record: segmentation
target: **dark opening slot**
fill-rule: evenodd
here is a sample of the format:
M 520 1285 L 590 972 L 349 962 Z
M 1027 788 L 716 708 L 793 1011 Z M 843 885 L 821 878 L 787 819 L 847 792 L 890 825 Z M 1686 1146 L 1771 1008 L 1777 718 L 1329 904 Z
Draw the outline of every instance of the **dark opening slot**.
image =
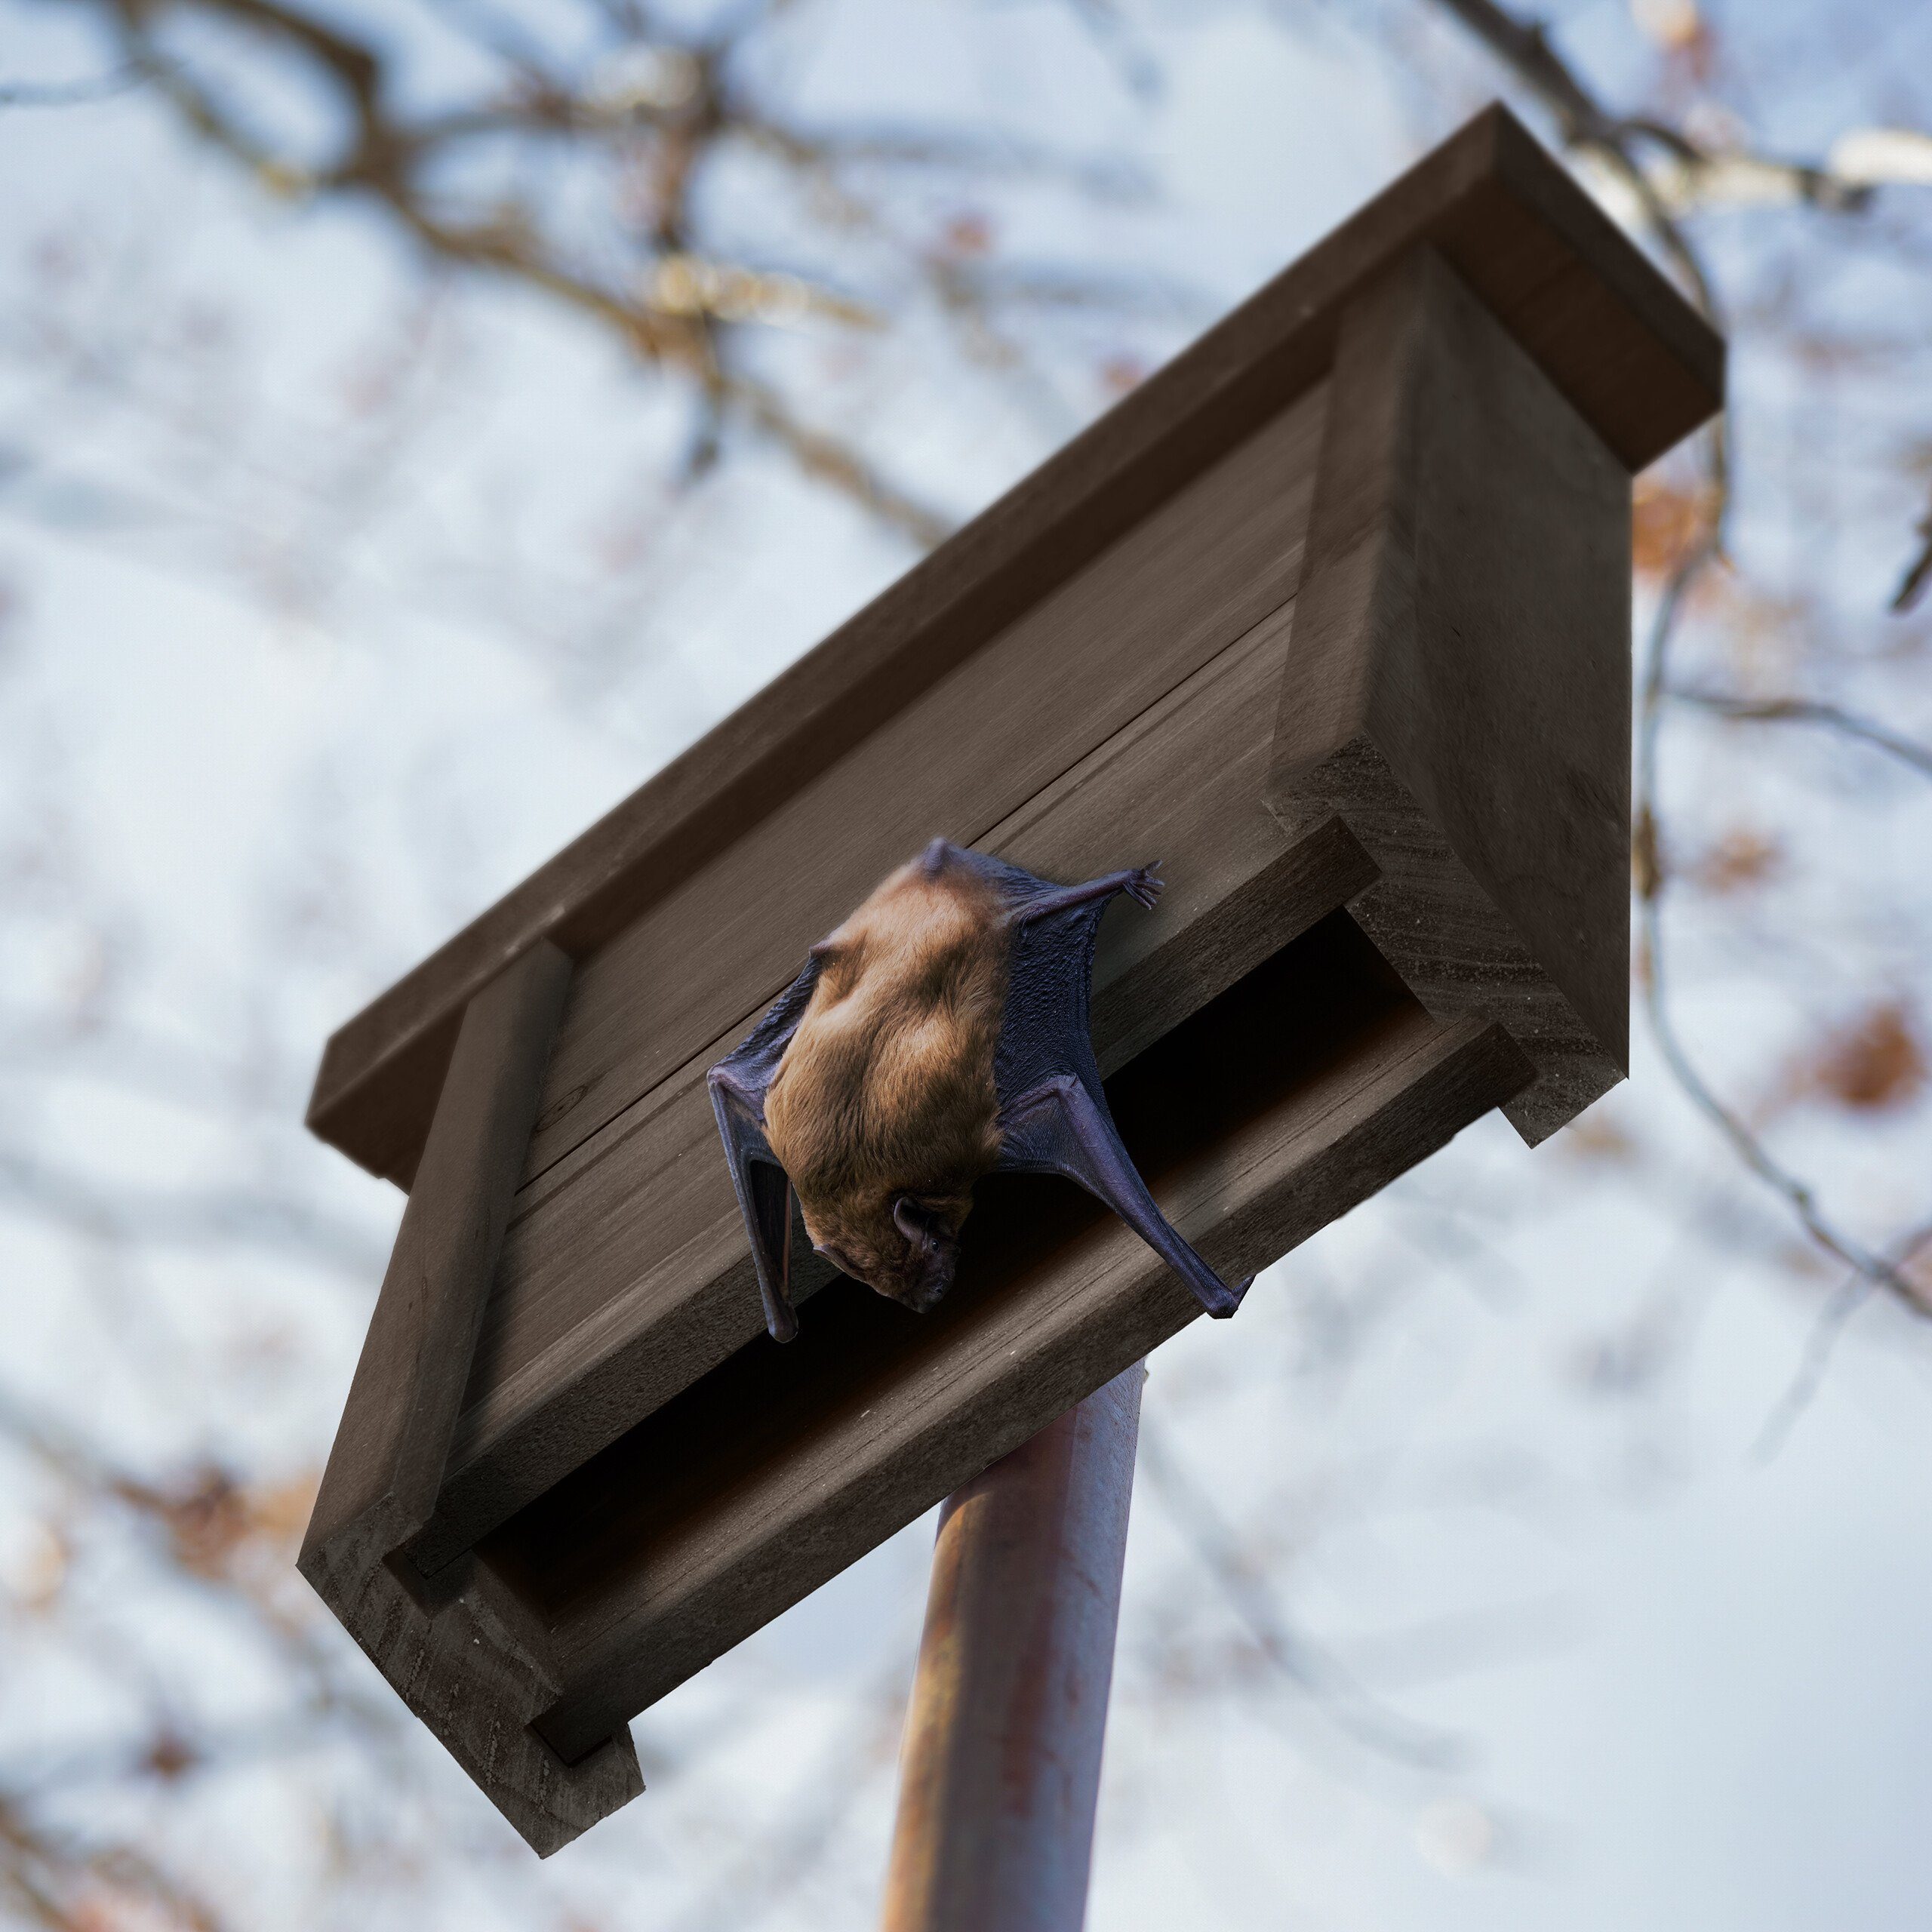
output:
M 888 1402 L 910 1370 L 943 1353 L 949 1340 L 994 1298 L 1038 1292 L 1058 1252 L 1093 1226 L 1103 1211 L 1077 1187 L 1053 1177 L 991 1176 L 980 1185 L 955 1285 L 940 1307 L 921 1317 L 841 1277 L 803 1309 L 800 1337 L 782 1347 L 763 1338 L 742 1349 L 506 1523 L 479 1545 L 478 1552 L 549 1626 L 566 1654 L 606 1621 L 614 1606 L 650 1596 L 653 1555 L 669 1542 L 701 1539 L 706 1517 L 760 1486 L 785 1483 L 788 1466 L 811 1440 Z M 1255 969 L 1113 1076 L 1106 1091 L 1126 1143 L 1158 1194 L 1162 1174 L 1205 1151 L 1342 1060 L 1401 1010 L 1414 1011 L 1413 998 L 1346 912 L 1334 912 Z

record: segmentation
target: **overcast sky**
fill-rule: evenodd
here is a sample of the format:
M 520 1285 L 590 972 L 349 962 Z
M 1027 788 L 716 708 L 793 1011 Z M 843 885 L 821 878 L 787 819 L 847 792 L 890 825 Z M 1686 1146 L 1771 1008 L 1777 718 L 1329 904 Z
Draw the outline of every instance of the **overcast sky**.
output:
M 11 886 L 0 911 L 0 1010 L 11 1046 L 0 1227 L 0 1393 L 63 1415 L 131 1465 L 217 1456 L 266 1475 L 311 1469 L 326 1450 L 401 1199 L 299 1131 L 303 1088 L 328 1030 L 906 567 L 905 544 L 758 453 L 675 502 L 654 481 L 687 425 L 683 409 L 605 343 L 521 296 L 460 294 L 431 313 L 402 405 L 358 414 L 344 395 L 389 369 L 416 271 L 363 217 L 275 203 L 136 98 L 0 118 L 0 257 L 12 286 L 0 374 L 0 814 Z M 1243 1632 L 1151 1484 L 1137 1497 L 1091 1916 L 1097 1932 L 1154 1926 L 1912 1932 L 1932 1923 L 1932 1694 L 1922 1632 L 1932 1601 L 1932 1356 L 1907 1322 L 1875 1308 L 1854 1324 L 1796 1426 L 1762 1453 L 1831 1279 L 1786 1264 L 1790 1232 L 1672 1091 L 1639 1029 L 1632 1081 L 1591 1116 L 1598 1131 L 1529 1152 L 1495 1118 L 1264 1278 L 1234 1326 L 1197 1323 L 1152 1363 L 1149 1427 L 1267 1559 L 1283 1614 L 1358 1695 L 1226 1662 Z M 638 1722 L 647 1795 L 540 1869 L 432 1749 L 334 1730 L 110 1808 L 201 1872 L 242 1925 L 828 1924 L 863 1922 L 890 1829 L 894 1709 L 915 1645 L 931 1524 L 915 1527 Z M 814 112 L 989 113 L 1140 158 L 1158 191 L 1151 205 L 1090 220 L 1045 197 L 1010 215 L 1032 254 L 1072 260 L 1138 249 L 1179 291 L 1153 334 L 1179 340 L 1315 239 L 1481 97 L 1479 66 L 1420 89 L 1349 7 L 1162 11 L 1142 38 L 1165 78 L 1151 96 L 1116 85 L 1072 8 L 985 8 L 846 0 L 811 9 L 772 57 Z M 0 1761 L 42 1767 L 117 1729 L 153 1689 L 211 1729 L 275 1718 L 281 1666 L 198 1601 L 110 1548 L 75 1586 L 72 1632 L 35 1627 L 0 1675 Z M 823 346 L 828 394 L 935 498 L 968 512 L 1035 462 L 1105 399 L 1065 380 L 934 380 L 917 332 L 852 370 Z M 1815 781 L 1862 838 L 1784 903 L 1797 978 L 1827 974 L 1843 903 L 1885 909 L 1888 968 L 1918 998 L 1931 801 L 1795 741 L 1769 767 L 1694 735 L 1678 770 L 1776 813 L 1790 787 Z M 1899 1123 L 1799 1130 L 1850 1208 L 1881 1232 L 1923 1204 L 1924 1112 Z M 421 1819 L 423 1869 L 329 1890 L 321 1793 Z M 1694 928 L 1694 1010 L 1717 1064 L 1748 1063 L 1784 1026 Z M 0 1474 L 0 1578 L 23 1601 L 43 1561 L 47 1494 L 23 1462 Z M 93 72 L 101 51 L 58 9 L 8 9 L 6 69 Z M 125 1252 L 39 1210 L 61 1176 L 138 1207 L 164 1233 Z M 1620 4 L 1563 9 L 1571 42 L 1617 82 L 1645 57 Z M 195 1238 L 192 1214 L 225 1188 L 301 1204 L 308 1221 Z M 628 540 L 627 506 L 656 528 L 651 561 L 602 601 L 595 560 Z M 1932 47 L 1903 7 L 1890 45 L 1922 63 Z M 48 1801 L 85 1826 L 98 1791 Z M 112 995 L 106 1034 L 75 1020 Z M 1829 127 L 1764 130 L 1803 146 Z

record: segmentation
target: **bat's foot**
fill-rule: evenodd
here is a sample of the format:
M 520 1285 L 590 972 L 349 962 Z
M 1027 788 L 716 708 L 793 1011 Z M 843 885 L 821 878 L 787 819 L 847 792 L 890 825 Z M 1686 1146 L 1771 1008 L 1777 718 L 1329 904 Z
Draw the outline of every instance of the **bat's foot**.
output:
M 1124 888 L 1129 896 L 1146 910 L 1153 910 L 1165 888 L 1165 882 L 1159 875 L 1160 861 L 1137 869 Z
M 1251 1275 L 1230 1288 L 1223 1289 L 1221 1294 L 1211 1298 L 1204 1294 L 1200 1298 L 1206 1311 L 1212 1318 L 1226 1319 L 1235 1313 L 1255 1278 Z

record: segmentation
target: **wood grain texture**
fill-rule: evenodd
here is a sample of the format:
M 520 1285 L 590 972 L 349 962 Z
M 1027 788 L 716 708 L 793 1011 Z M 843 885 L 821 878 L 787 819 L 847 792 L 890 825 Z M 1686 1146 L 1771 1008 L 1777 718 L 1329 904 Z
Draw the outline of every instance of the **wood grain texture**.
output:
M 1201 1312 L 1189 1292 L 1131 1234 L 1064 1183 L 1004 1176 L 986 1185 L 958 1282 L 946 1303 L 921 1318 L 844 1281 L 820 1294 L 797 1343 L 752 1344 L 480 1544 L 478 1554 L 545 1623 L 565 1693 L 536 1727 L 565 1758 L 597 1740 L 1146 1353 Z M 1334 915 L 1140 1057 L 1109 1084 L 1123 1133 L 1167 1213 L 1215 1268 L 1232 1278 L 1266 1265 L 1521 1088 L 1533 1071 L 1503 1030 L 1475 1019 L 1443 1026 L 1409 996 L 1344 915 Z
M 300 1552 L 300 1568 L 325 1597 L 416 1534 L 426 1521 L 439 1489 L 498 1260 L 537 1100 L 571 968 L 566 956 L 546 943 L 521 956 L 470 1002 L 441 1093 L 414 1192 L 407 1204 Z
M 1016 811 L 1293 597 L 1322 431 L 1320 386 L 1251 434 L 1130 533 L 796 792 L 786 804 L 581 962 L 573 983 L 525 1174 L 534 1179 L 728 1030 L 743 1026 L 792 978 L 806 952 L 891 871 L 937 836 L 980 844 Z
M 1420 249 L 1358 298 L 1343 319 L 1314 515 L 1281 703 L 1271 801 L 1290 830 L 1340 813 L 1377 863 L 1381 878 L 1355 905 L 1358 921 L 1438 1017 L 1477 1012 L 1507 1026 L 1538 1067 L 1538 1079 L 1506 1110 L 1528 1141 L 1541 1140 L 1623 1075 L 1627 1047 L 1629 718 L 1629 481 L 1622 463 L 1438 254 Z
M 510 1229 L 435 1524 L 422 1544 L 423 1561 L 433 1568 L 761 1332 L 763 1321 L 747 1244 L 702 1083 L 704 1070 L 740 1036 L 739 1027 L 521 1195 L 528 1206 Z M 1133 824 L 1172 882 L 1157 914 L 1125 906 L 1109 915 L 1096 964 L 1093 1030 L 1103 1072 L 1117 1068 L 1373 881 L 1374 866 L 1339 821 L 1314 824 L 1291 841 L 1261 804 L 1271 757 L 1273 706 L 1285 663 L 1290 626 L 1286 611 L 1272 614 L 995 828 L 989 847 L 1047 876 L 1089 877 L 1120 860 L 1122 826 Z M 832 1275 L 797 1235 L 793 1277 L 801 1302 Z
M 472 1000 L 463 1020 L 298 1561 L 298 1567 L 414 1713 L 428 1724 L 535 1849 L 546 1854 L 642 1789 L 633 1749 L 622 1731 L 568 1767 L 528 1730 L 529 1719 L 558 1693 L 538 1652 L 494 1607 L 503 1599 L 469 1566 L 432 1598 L 413 1577 L 403 1548 L 429 1520 L 438 1495 L 571 966 L 565 955 L 545 943 L 523 955 Z
M 390 1566 L 380 1563 L 363 1573 L 331 1606 L 385 1678 L 539 1857 L 548 1857 L 644 1790 L 634 1745 L 621 1724 L 568 1764 L 530 1728 L 532 1718 L 552 1704 L 561 1690 L 528 1634 L 528 1620 L 478 1566 L 469 1564 L 448 1594 L 427 1607 Z
M 1325 374 L 1341 312 L 1361 289 L 1418 243 L 1432 244 L 1626 468 L 1647 463 L 1713 412 L 1721 388 L 1723 345 L 1508 112 L 1496 106 L 1476 118 L 340 1030 L 326 1050 L 308 1115 L 313 1131 L 374 1171 L 410 1183 L 464 1004 L 508 961 L 546 937 L 576 958 L 592 952 L 710 863 L 848 752 Z

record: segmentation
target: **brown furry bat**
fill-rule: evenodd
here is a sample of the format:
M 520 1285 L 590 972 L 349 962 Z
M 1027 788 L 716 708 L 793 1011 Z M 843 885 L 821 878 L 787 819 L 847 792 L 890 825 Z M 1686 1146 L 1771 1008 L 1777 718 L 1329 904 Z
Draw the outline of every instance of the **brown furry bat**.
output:
M 822 964 L 810 1001 L 764 1097 L 766 1136 L 797 1195 L 808 1232 L 817 1250 L 844 1272 L 917 1309 L 928 1309 L 949 1286 L 974 1181 L 995 1165 L 999 1150 L 994 1061 L 1008 977 L 1002 903 L 992 883 L 972 869 L 918 860 L 893 872 L 831 937 L 812 949 Z
M 1101 915 L 1121 892 L 1151 909 L 1161 888 L 1152 868 L 1137 868 L 1063 888 L 986 855 L 937 839 L 918 859 L 891 874 L 834 934 L 811 949 L 805 968 L 744 1042 L 711 1070 L 710 1091 L 752 1245 L 770 1333 L 782 1341 L 797 1331 L 789 1292 L 789 1225 L 795 1194 L 814 1244 L 843 1272 L 918 1312 L 931 1309 L 952 1284 L 975 1180 L 992 1169 L 1060 1174 L 1078 1182 L 1114 1209 L 1176 1269 L 1211 1313 L 1231 1315 L 1247 1287 L 1225 1284 L 1164 1220 L 1121 1143 L 1106 1106 L 1087 1026 L 1092 957 Z

